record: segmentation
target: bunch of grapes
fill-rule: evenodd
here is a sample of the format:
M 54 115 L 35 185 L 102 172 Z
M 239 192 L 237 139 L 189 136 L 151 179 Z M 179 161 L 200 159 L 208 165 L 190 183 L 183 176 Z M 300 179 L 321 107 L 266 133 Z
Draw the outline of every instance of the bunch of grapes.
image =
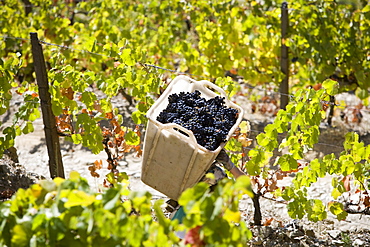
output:
M 212 151 L 218 148 L 221 143 L 226 141 L 227 134 L 236 122 L 238 115 L 238 110 L 225 106 L 224 97 L 217 96 L 208 100 L 199 96 L 201 95 L 200 91 L 196 90 L 191 93 L 180 92 L 179 94 L 174 93 L 168 96 L 169 105 L 161 112 L 157 118 L 158 121 L 164 124 L 169 123 L 176 123 L 193 132 L 198 144 Z

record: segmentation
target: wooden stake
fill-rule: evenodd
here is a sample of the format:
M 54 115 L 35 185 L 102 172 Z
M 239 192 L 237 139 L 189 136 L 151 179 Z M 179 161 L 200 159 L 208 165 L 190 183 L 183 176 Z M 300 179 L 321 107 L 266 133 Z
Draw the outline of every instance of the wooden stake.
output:
M 25 6 L 25 10 L 26 16 L 30 13 L 32 12 L 32 6 L 30 1 L 28 0 L 22 0 Z
M 287 2 L 283 2 L 282 4 L 281 11 L 281 70 L 285 75 L 285 76 L 281 83 L 280 88 L 280 108 L 282 109 L 286 109 L 286 107 L 289 101 L 289 61 L 288 48 L 285 44 L 285 40 L 287 37 L 289 23 L 288 20 L 288 6 Z
M 65 178 L 63 165 L 60 150 L 59 136 L 58 136 L 55 117 L 52 111 L 51 104 L 51 96 L 49 92 L 49 86 L 44 57 L 42 47 L 40 43 L 38 38 L 37 33 L 30 33 L 35 72 L 38 86 L 44 125 L 44 129 L 49 158 L 49 167 L 51 178 L 60 177 Z

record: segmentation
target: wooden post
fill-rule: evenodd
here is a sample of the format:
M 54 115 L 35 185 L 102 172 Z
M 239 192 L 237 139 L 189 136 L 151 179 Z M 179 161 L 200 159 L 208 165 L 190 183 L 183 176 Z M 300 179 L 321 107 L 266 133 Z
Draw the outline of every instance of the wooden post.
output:
M 280 88 L 280 108 L 282 109 L 286 109 L 286 107 L 289 101 L 289 61 L 288 48 L 285 44 L 285 41 L 287 37 L 289 21 L 288 20 L 288 6 L 287 2 L 283 2 L 282 4 L 281 11 L 281 70 L 285 75 L 285 76 L 281 83 Z
M 25 6 L 25 10 L 26 16 L 30 13 L 32 12 L 32 6 L 30 1 L 28 0 L 22 0 Z
M 329 107 L 330 107 L 329 109 L 329 113 L 328 117 L 327 122 L 329 126 L 332 126 L 332 119 L 334 115 L 335 98 L 335 96 L 330 95 L 330 103 L 331 103 Z
M 55 117 L 52 111 L 51 104 L 51 96 L 49 92 L 49 87 L 47 74 L 46 70 L 45 61 L 43 54 L 43 50 L 38 38 L 37 33 L 30 33 L 32 49 L 32 53 L 34 62 L 34 67 L 38 86 L 44 125 L 44 129 L 49 159 L 49 167 L 51 178 L 60 177 L 65 178 L 63 165 L 60 150 L 59 136 L 58 136 Z

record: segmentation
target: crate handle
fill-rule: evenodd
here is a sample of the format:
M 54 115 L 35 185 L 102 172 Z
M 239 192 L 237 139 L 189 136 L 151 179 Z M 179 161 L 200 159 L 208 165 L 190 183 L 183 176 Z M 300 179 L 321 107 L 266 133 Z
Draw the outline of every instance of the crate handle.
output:
M 215 93 L 209 88 L 211 88 L 219 93 L 220 93 L 220 95 L 226 99 L 227 99 L 227 96 L 225 91 L 224 90 L 213 83 L 210 83 L 212 82 L 205 80 L 200 81 L 196 82 L 201 86 L 202 86 L 207 90 L 212 91 L 210 92 Z
M 186 133 L 184 134 L 187 134 L 191 143 L 192 144 L 196 146 L 198 144 L 196 139 L 192 131 L 187 129 L 186 128 L 174 123 L 167 123 L 162 125 L 161 129 L 164 129 L 174 133 L 178 133 L 178 131 L 174 129 L 182 130 L 181 131 Z M 174 132 L 175 131 L 177 132 Z

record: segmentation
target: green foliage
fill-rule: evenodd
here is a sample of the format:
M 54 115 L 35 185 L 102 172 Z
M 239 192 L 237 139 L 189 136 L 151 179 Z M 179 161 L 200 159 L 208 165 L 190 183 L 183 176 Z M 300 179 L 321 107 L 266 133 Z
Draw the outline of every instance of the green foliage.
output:
M 344 219 L 346 214 L 341 203 L 335 201 L 327 206 L 315 199 L 308 199 L 307 188 L 319 179 L 329 174 L 354 179 L 362 189 L 366 189 L 370 165 L 370 148 L 359 141 L 355 133 L 347 133 L 343 152 L 338 158 L 332 154 L 310 161 L 304 168 L 299 160 L 318 142 L 320 122 L 327 116 L 322 104 L 330 97 L 344 91 L 355 90 L 357 96 L 367 105 L 369 96 L 369 68 L 370 7 L 365 1 L 347 5 L 344 1 L 300 0 L 289 3 L 289 28 L 287 40 L 281 40 L 281 1 L 235 1 L 213 0 L 191 1 L 110 1 L 106 0 L 88 1 L 49 1 L 31 0 L 31 6 L 25 6 L 21 0 L 4 0 L 0 13 L 0 115 L 7 114 L 14 91 L 23 96 L 23 100 L 10 126 L 1 125 L 0 154 L 13 145 L 16 136 L 33 132 L 33 121 L 40 117 L 38 90 L 34 77 L 29 32 L 38 32 L 47 62 L 52 109 L 57 118 L 58 129 L 73 142 L 90 148 L 94 154 L 104 150 L 103 141 L 111 137 L 124 151 L 141 144 L 140 132 L 123 122 L 124 117 L 112 103 L 113 98 L 126 101 L 137 109 L 131 115 L 134 124 L 144 126 L 146 122 L 145 114 L 174 75 L 147 65 L 155 65 L 177 71 L 186 71 L 202 78 L 208 78 L 224 89 L 230 97 L 239 94 L 238 77 L 252 85 L 271 83 L 279 84 L 283 76 L 280 69 L 280 47 L 282 42 L 288 46 L 293 59 L 290 69 L 293 94 L 286 109 L 278 112 L 273 122 L 256 138 L 257 146 L 248 152 L 248 161 L 243 165 L 249 175 L 268 179 L 268 164 L 275 151 L 285 152 L 275 163 L 284 174 L 296 173 L 292 186 L 271 191 L 288 201 L 289 215 L 294 218 L 307 217 L 314 221 L 325 219 L 327 211 L 337 215 L 338 219 Z M 72 198 L 74 203 L 65 205 L 63 199 L 56 207 L 53 200 L 38 196 L 28 196 L 38 189 L 50 197 L 69 198 L 69 194 L 60 194 L 59 189 L 66 181 L 56 183 L 57 190 L 49 190 L 40 185 L 18 194 L 23 208 L 19 213 L 2 211 L 7 218 L 1 225 L 5 243 L 9 246 L 12 241 L 18 245 L 48 241 L 53 244 L 66 238 L 77 244 L 100 243 L 113 235 L 112 243 L 117 243 L 121 237 L 134 238 L 145 246 L 157 235 L 157 244 L 167 241 L 169 223 L 159 213 L 159 204 L 155 204 L 159 225 L 158 234 L 149 234 L 156 226 L 149 223 L 148 204 L 134 207 L 132 203 L 146 202 L 150 195 L 138 195 L 138 199 L 122 203 L 123 207 L 115 211 L 121 191 L 117 187 L 106 193 L 107 201 L 94 199 L 87 191 L 79 192 Z M 228 241 L 235 244 L 238 236 L 245 240 L 249 234 L 243 222 L 239 221 L 235 203 L 229 200 L 238 197 L 219 187 L 214 194 L 203 193 L 206 189 L 203 184 L 193 190 L 196 198 L 184 197 L 182 201 L 188 211 L 186 227 L 203 226 L 201 231 L 207 241 L 220 244 Z M 225 148 L 232 151 L 231 158 L 235 164 L 246 157 L 239 153 L 246 145 L 237 139 L 231 139 Z M 332 196 L 336 200 L 348 189 L 343 179 L 333 178 Z M 145 232 L 128 229 L 114 232 L 108 220 L 116 224 L 130 224 Z M 145 212 L 139 220 L 131 220 L 127 212 L 134 208 Z M 108 180 L 115 185 L 125 180 L 125 176 L 109 173 Z M 26 208 L 36 207 L 39 213 L 26 215 L 35 223 L 23 219 Z M 231 235 L 222 239 L 214 234 L 220 230 Z M 322 83 L 322 88 L 317 91 L 306 86 Z M 99 126 L 104 120 L 111 126 L 109 131 Z M 40 199 L 46 201 L 47 207 L 36 203 Z M 79 212 L 83 223 L 78 224 L 76 216 Z M 4 233 L 16 233 L 12 239 Z M 229 219 L 239 223 L 239 230 Z M 76 236 L 88 241 L 83 243 Z M 234 187 L 224 183 L 225 188 Z M 99 218 L 103 223 L 94 222 Z M 233 209 L 225 209 L 226 204 Z M 279 136 L 285 137 L 279 142 Z
M 355 8 L 351 5 L 334 1 L 301 1 L 296 1 L 291 3 L 290 8 L 294 9 L 290 16 L 290 36 L 288 44 L 294 56 L 298 58 L 297 62 L 299 70 L 296 73 L 302 73 L 306 79 L 305 84 L 310 81 L 315 82 L 324 80 L 335 73 L 341 78 L 349 77 L 351 76 L 356 78 L 359 87 L 363 89 L 369 88 L 369 71 L 368 54 L 367 50 L 370 28 L 368 6 L 358 6 Z M 346 90 L 353 89 L 354 84 L 349 82 L 342 82 L 340 90 Z
M 280 83 L 282 76 L 279 63 L 280 49 L 280 11 L 281 1 L 267 1 L 264 6 L 255 1 L 245 2 L 216 0 L 212 1 L 198 1 L 194 3 L 179 1 L 139 1 L 134 3 L 102 0 L 74 3 L 62 1 L 31 1 L 31 12 L 26 15 L 26 10 L 21 1 L 7 0 L 4 4 L 1 20 L 1 33 L 14 37 L 28 39 L 30 32 L 37 32 L 41 40 L 57 45 L 43 45 L 45 57 L 51 66 L 49 77 L 51 87 L 53 112 L 58 116 L 67 111 L 76 120 L 78 115 L 85 109 L 98 113 L 101 121 L 106 114 L 111 112 L 110 99 L 123 91 L 130 96 L 138 109 L 131 116 L 135 124 L 146 124 L 145 114 L 165 85 L 156 69 L 145 64 L 153 64 L 211 78 L 231 96 L 237 93 L 240 86 L 228 77 L 224 77 L 227 71 L 232 76 L 240 76 L 250 84 L 262 84 L 268 82 Z M 360 89 L 358 93 L 365 102 L 368 85 L 367 41 L 369 30 L 368 12 L 366 6 L 357 6 L 357 9 L 349 5 L 322 1 L 296 1 L 288 7 L 293 10 L 290 14 L 291 29 L 286 43 L 298 61 L 291 69 L 299 86 L 321 82 L 334 73 L 335 69 L 340 69 L 339 77 L 352 74 L 356 77 Z M 26 77 L 33 80 L 30 46 L 29 42 L 7 38 L 0 42 L 2 57 L 8 58 L 14 52 L 18 52 L 24 62 L 20 71 Z M 271 141 L 269 149 L 273 149 L 276 144 L 273 135 L 262 139 L 266 142 Z M 81 135 L 83 145 L 92 148 L 88 135 Z M 99 89 L 104 96 L 96 95 L 96 91 L 86 92 L 90 88 Z M 341 83 L 338 91 L 353 86 Z M 27 84 L 19 88 L 22 93 L 30 89 Z M 254 162 L 265 162 L 267 157 L 261 157 Z M 103 150 L 100 146 L 95 148 L 94 153 Z M 96 128 L 94 136 L 102 136 Z M 73 49 L 64 49 L 59 46 L 68 46 Z M 294 142 L 293 136 L 286 144 Z M 258 166 L 251 169 L 258 173 Z M 4 95 L 10 89 L 3 88 Z M 298 152 L 292 155 L 296 157 L 302 154 Z M 321 36 L 320 40 L 314 39 L 317 35 Z M 28 127 L 25 132 L 33 130 Z
M 110 188 L 103 190 L 101 194 L 92 192 L 86 180 L 76 172 L 72 172 L 69 179 L 56 178 L 52 180 L 43 180 L 27 189 L 19 189 L 10 201 L 0 202 L 0 244 L 6 246 L 133 246 L 184 246 L 174 233 L 178 230 L 188 230 L 202 224 L 202 238 L 208 245 L 227 246 L 244 246 L 251 237 L 251 233 L 242 219 L 237 205 L 241 195 L 245 193 L 252 196 L 249 179 L 245 176 L 240 178 L 235 182 L 231 180 L 225 180 L 218 186 L 213 193 L 209 193 L 208 185 L 201 183 L 186 191 L 179 202 L 186 204 L 185 208 L 187 215 L 183 225 L 179 225 L 177 221 L 171 221 L 164 215 L 161 208 L 164 200 L 156 200 L 152 205 L 150 192 L 133 192 L 128 189 L 128 175 L 122 174 L 120 181 Z
M 246 164 L 247 172 L 251 175 L 262 175 L 266 180 L 268 172 L 266 166 L 268 163 L 273 151 L 277 149 L 286 153 L 278 158 L 275 164 L 279 166 L 280 171 L 289 173 L 296 172 L 291 186 L 285 187 L 283 190 L 279 189 L 274 191 L 276 197 L 281 197 L 288 202 L 288 212 L 291 217 L 300 219 L 307 215 L 308 220 L 317 221 L 325 219 L 328 211 L 336 215 L 339 220 L 346 219 L 347 213 L 344 209 L 344 205 L 336 201 L 332 201 L 327 205 L 316 199 L 308 199 L 307 189 L 320 178 L 330 175 L 337 175 L 332 178 L 332 197 L 335 200 L 350 188 L 346 184 L 351 177 L 360 185 L 360 189 L 364 190 L 367 189 L 367 181 L 369 177 L 367 170 L 370 165 L 370 155 L 369 146 L 365 146 L 363 142 L 359 142 L 359 138 L 357 134 L 352 132 L 347 133 L 343 144 L 344 150 L 339 157 L 335 157 L 334 154 L 327 155 L 322 158 L 313 160 L 303 166 L 300 161 L 306 152 L 312 149 L 314 145 L 318 142 L 319 133 L 319 127 L 321 120 L 325 118 L 325 112 L 322 107 L 322 102 L 327 100 L 328 95 L 332 95 L 336 93 L 335 89 L 338 82 L 328 80 L 323 83 L 323 88 L 317 91 L 310 89 L 303 89 L 298 91 L 291 99 L 285 110 L 280 110 L 275 118 L 273 123 L 266 126 L 264 133 L 259 134 L 256 139 L 258 144 L 256 148 L 252 150 L 248 154 L 250 158 Z M 277 134 L 284 134 L 284 138 L 281 143 L 277 142 Z M 338 180 L 338 176 L 343 176 L 347 179 Z
M 289 200 L 293 199 L 296 203 L 301 204 L 305 202 L 307 196 L 305 190 L 301 189 L 307 187 L 316 182 L 318 178 L 326 176 L 327 174 L 349 176 L 353 176 L 355 181 L 356 181 L 361 185 L 359 189 L 367 189 L 366 182 L 369 178 L 366 170 L 369 166 L 369 146 L 365 147 L 363 143 L 358 143 L 358 135 L 353 133 L 348 133 L 346 136 L 346 140 L 344 146 L 347 151 L 344 151 L 339 158 L 335 158 L 333 154 L 327 155 L 323 158 L 313 160 L 304 168 L 302 172 L 297 173 L 293 181 L 293 185 L 283 192 L 282 195 L 284 199 Z M 326 218 L 325 210 L 329 209 L 331 213 L 337 216 L 338 220 L 344 220 L 348 214 L 344 209 L 344 204 L 334 201 L 326 205 L 320 205 L 316 207 L 321 216 L 319 217 L 311 218 L 312 207 L 310 206 L 305 209 L 301 208 L 288 207 L 289 212 L 293 218 L 302 218 L 307 213 L 310 220 L 321 220 Z M 344 179 L 339 181 L 337 177 L 332 177 L 332 196 L 335 201 L 345 192 L 349 190 L 348 185 L 346 185 Z M 352 152 L 352 149 L 359 149 L 361 150 L 357 155 L 347 155 L 346 152 Z M 303 192 L 305 196 L 296 196 L 298 195 L 302 195 Z
M 39 104 L 39 100 L 37 97 L 38 88 L 32 83 L 28 83 L 24 82 L 20 87 L 14 79 L 15 74 L 17 74 L 22 64 L 22 60 L 20 59 L 18 54 L 14 54 L 4 59 L 0 59 L 0 115 L 4 114 L 8 111 L 12 97 L 13 90 L 17 89 L 18 94 L 23 94 L 24 102 L 19 108 L 15 115 L 12 125 L 3 127 L 2 133 L 3 135 L 0 139 L 0 157 L 1 157 L 5 149 L 12 147 L 16 136 L 29 133 L 33 131 L 33 126 L 32 122 L 39 118 L 40 118 Z M 2 127 L 2 123 L 0 121 L 0 127 Z
M 322 109 L 321 101 L 326 99 L 327 95 L 324 89 L 317 91 L 310 89 L 302 89 L 297 91 L 295 95 L 291 99 L 285 110 L 279 110 L 273 123 L 266 126 L 264 133 L 259 134 L 256 138 L 258 145 L 255 149 L 249 152 L 250 159 L 245 166 L 250 175 L 256 175 L 260 173 L 262 168 L 267 164 L 273 153 L 276 148 L 280 150 L 287 149 L 288 153 L 280 157 L 277 161 L 283 171 L 289 171 L 296 170 L 298 165 L 297 160 L 302 159 L 305 152 L 312 148 L 314 144 L 318 142 L 319 132 L 319 126 L 321 122 L 325 117 L 325 113 Z M 285 138 L 278 144 L 278 134 L 285 133 Z
M 178 239 L 174 234 L 171 221 L 164 216 L 160 208 L 162 201 L 157 201 L 154 205 L 154 211 L 152 215 L 151 195 L 146 192 L 132 192 L 128 190 L 127 180 L 117 183 L 114 187 L 107 189 L 102 193 L 93 193 L 85 179 L 79 176 L 78 172 L 72 172 L 68 180 L 57 178 L 52 181 L 43 180 L 27 189 L 20 189 L 9 201 L 0 203 L 0 244 L 6 246 L 142 246 L 167 246 L 178 243 Z M 154 220 L 153 215 L 159 220 Z
M 241 219 L 241 214 L 238 205 L 242 195 L 247 194 L 253 198 L 249 177 L 245 176 L 241 176 L 235 181 L 225 179 L 220 182 L 212 192 L 210 192 L 209 185 L 202 182 L 184 192 L 181 196 L 179 200 L 180 205 L 183 205 L 186 216 L 183 222 L 187 229 L 191 229 L 200 226 L 200 234 L 204 242 L 212 246 L 245 246 L 247 242 L 252 236 L 250 231 L 247 227 L 245 222 Z

